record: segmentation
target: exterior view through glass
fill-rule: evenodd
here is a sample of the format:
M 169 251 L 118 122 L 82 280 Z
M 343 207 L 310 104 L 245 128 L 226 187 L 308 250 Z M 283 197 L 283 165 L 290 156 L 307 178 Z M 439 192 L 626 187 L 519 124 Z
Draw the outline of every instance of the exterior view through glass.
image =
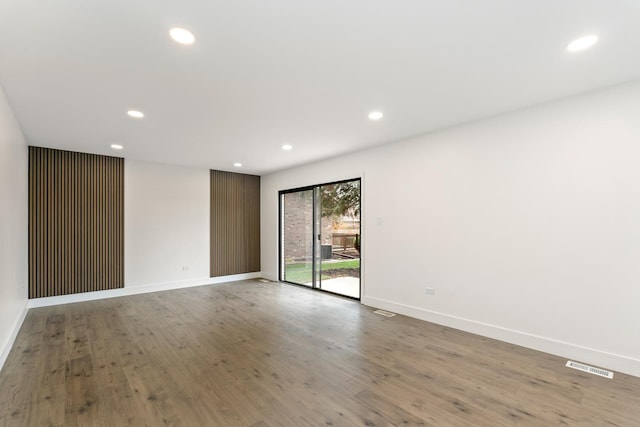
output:
M 360 216 L 361 196 L 360 179 L 320 185 L 309 188 L 281 193 L 281 237 L 280 241 L 281 267 L 281 280 L 306 286 L 358 299 L 360 298 L 360 257 L 361 239 Z

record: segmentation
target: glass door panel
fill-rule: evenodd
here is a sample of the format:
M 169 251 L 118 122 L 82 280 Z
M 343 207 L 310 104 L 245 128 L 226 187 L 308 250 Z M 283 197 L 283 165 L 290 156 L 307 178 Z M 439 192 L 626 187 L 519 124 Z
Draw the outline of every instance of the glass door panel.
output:
M 319 288 L 330 292 L 359 299 L 360 293 L 360 180 L 349 181 L 319 186 L 319 208 L 321 220 L 318 225 L 320 237 L 320 252 L 318 272 L 319 278 Z
M 314 282 L 314 189 L 282 194 L 282 217 L 281 221 L 282 227 L 281 247 L 283 280 L 294 283 L 312 287 Z

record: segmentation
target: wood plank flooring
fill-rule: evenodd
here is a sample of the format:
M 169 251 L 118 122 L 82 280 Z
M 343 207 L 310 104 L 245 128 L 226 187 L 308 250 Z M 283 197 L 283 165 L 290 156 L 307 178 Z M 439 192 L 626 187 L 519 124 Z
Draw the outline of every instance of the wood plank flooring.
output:
M 409 425 L 440 426 L 640 426 L 640 379 L 617 373 L 613 381 L 565 368 L 565 359 L 401 316 L 385 318 L 356 302 L 284 284 L 245 281 L 30 310 L 0 377 L 0 426 L 282 426 L 386 426 Z

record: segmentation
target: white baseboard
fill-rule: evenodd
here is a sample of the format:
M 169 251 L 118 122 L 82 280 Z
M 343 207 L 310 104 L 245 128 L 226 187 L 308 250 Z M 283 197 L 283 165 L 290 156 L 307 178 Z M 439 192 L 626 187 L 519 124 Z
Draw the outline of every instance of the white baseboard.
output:
M 275 282 L 278 282 L 279 280 L 277 276 L 277 274 L 273 274 L 264 272 L 262 274 L 262 278 Z
M 426 321 L 487 337 L 537 350 L 611 370 L 635 376 L 640 378 L 640 360 L 625 356 L 611 353 L 570 343 L 489 324 L 394 302 L 372 297 L 363 297 L 361 302 L 365 305 L 382 309 Z
M 28 307 L 33 308 L 88 301 L 140 294 L 186 288 L 207 285 L 260 278 L 263 276 L 259 271 L 254 273 L 249 273 L 225 276 L 184 281 L 153 284 L 134 286 L 125 286 L 124 288 L 101 291 L 74 294 L 33 299 L 29 299 Z
M 28 302 L 26 302 L 24 307 L 21 311 L 18 317 L 15 322 L 14 326 L 10 335 L 2 348 L 2 352 L 0 354 L 0 371 L 1 371 L 5 363 L 12 348 L 19 331 L 26 317 L 28 310 Z

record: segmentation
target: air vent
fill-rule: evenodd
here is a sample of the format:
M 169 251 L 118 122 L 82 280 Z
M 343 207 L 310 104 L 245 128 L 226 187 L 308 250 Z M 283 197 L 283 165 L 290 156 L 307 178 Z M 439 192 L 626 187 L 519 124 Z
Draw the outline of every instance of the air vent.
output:
M 374 313 L 377 314 L 387 317 L 393 317 L 397 314 L 394 313 L 378 309 L 380 310 L 375 310 Z
M 566 366 L 575 369 L 596 375 L 607 378 L 612 379 L 614 375 L 613 372 L 606 370 L 594 367 L 587 365 L 572 361 L 567 361 Z

